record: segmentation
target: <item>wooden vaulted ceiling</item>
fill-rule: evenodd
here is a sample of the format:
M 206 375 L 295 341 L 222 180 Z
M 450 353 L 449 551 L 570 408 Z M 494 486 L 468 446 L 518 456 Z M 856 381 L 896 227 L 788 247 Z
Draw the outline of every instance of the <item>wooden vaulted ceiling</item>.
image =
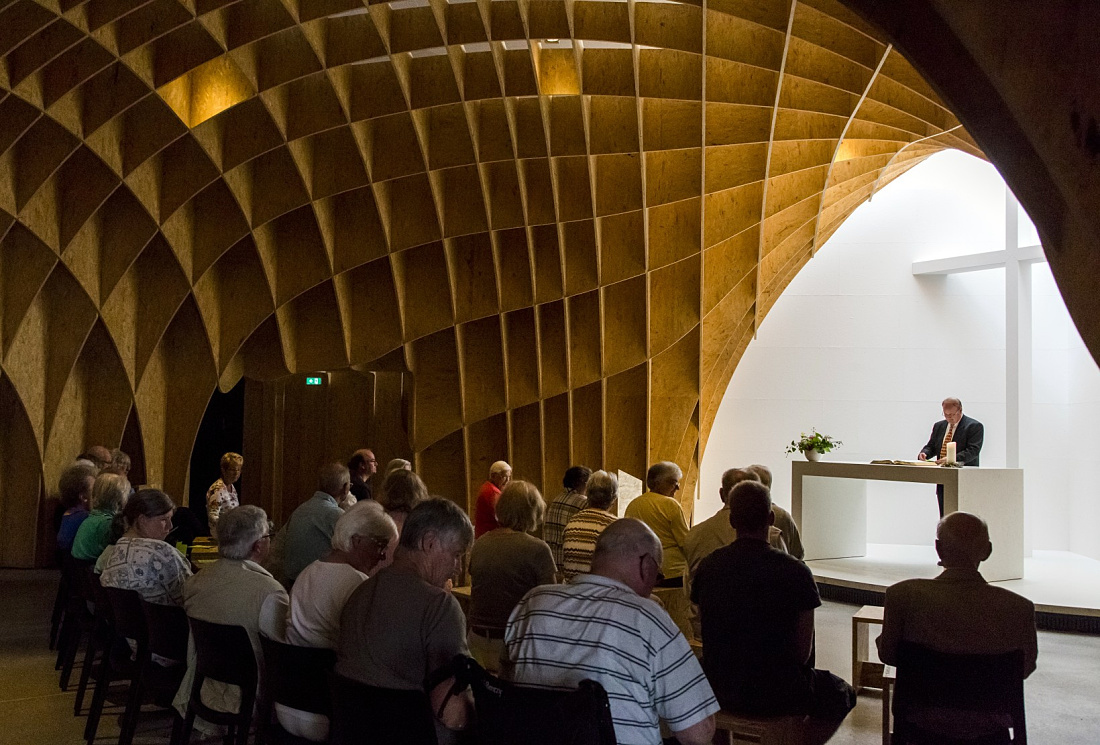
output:
M 944 147 L 982 155 L 955 117 L 901 55 L 836 0 L 597 1 L 593 0 L 238 0 L 0 0 L 0 413 L 8 424 L 0 434 L 0 529 L 36 514 L 41 490 L 88 441 L 118 443 L 131 416 L 140 423 L 148 480 L 182 494 L 194 437 L 211 392 L 247 376 L 266 379 L 315 370 L 405 368 L 414 376 L 409 433 L 418 461 L 453 467 L 464 489 L 473 459 L 488 450 L 540 465 L 522 477 L 552 485 L 558 463 L 577 461 L 640 473 L 652 459 L 676 459 L 692 481 L 720 398 L 753 331 L 791 279 L 856 207 L 897 176 Z M 36 551 L 33 536 L 0 545 L 0 564 L 28 564 Z

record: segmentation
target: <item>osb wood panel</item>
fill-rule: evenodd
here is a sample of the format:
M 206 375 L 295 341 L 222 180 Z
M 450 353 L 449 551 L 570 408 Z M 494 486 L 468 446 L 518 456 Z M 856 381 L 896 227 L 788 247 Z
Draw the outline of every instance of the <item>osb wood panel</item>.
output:
M 931 153 L 949 146 L 982 156 L 959 122 L 897 52 L 834 0 L 680 3 L 523 0 L 287 3 L 279 2 L 46 3 L 10 3 L 0 10 L 0 334 L 3 418 L 22 423 L 0 433 L 6 473 L 0 475 L 0 523 L 38 520 L 43 483 L 52 486 L 65 463 L 92 439 L 116 446 L 134 416 L 149 481 L 183 495 L 193 439 L 213 388 L 322 370 L 376 370 L 399 358 L 412 384 L 384 399 L 402 410 L 386 427 L 405 427 L 414 462 L 432 489 L 467 505 L 492 461 L 503 458 L 550 494 L 572 462 L 641 474 L 649 462 L 670 458 L 684 466 L 686 510 L 716 405 L 757 325 L 796 272 L 862 200 Z M 304 463 L 287 463 L 289 448 L 313 464 L 333 446 L 263 441 L 250 450 L 269 472 L 258 486 L 276 515 L 314 479 Z M 300 400 L 264 389 L 251 393 L 260 426 L 292 425 Z M 45 547 L 26 540 L 5 546 L 0 563 L 28 567 Z

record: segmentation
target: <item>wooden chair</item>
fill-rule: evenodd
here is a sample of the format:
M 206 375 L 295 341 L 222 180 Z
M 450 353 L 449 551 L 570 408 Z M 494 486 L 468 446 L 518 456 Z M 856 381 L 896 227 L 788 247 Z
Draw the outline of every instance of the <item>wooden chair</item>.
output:
M 141 611 L 141 599 L 138 592 L 100 585 L 97 578 L 97 618 L 102 619 L 106 633 L 98 642 L 103 645 L 94 691 L 84 735 L 89 745 L 95 741 L 100 720 L 110 686 L 115 682 L 128 681 L 127 703 L 120 724 L 119 745 L 128 745 L 132 740 L 141 703 L 140 696 L 142 671 L 149 659 L 145 619 Z M 132 639 L 136 645 L 132 657 L 128 639 Z
M 246 745 L 252 722 L 258 683 L 258 669 L 248 632 L 241 626 L 220 624 L 188 617 L 196 654 L 195 673 L 185 717 L 177 724 L 172 739 L 172 745 L 181 745 L 189 742 L 196 716 L 200 716 L 207 722 L 228 727 L 225 744 Z M 240 704 L 237 712 L 221 712 L 203 704 L 200 694 L 203 684 L 208 679 L 240 687 Z
M 910 715 L 922 709 L 933 708 L 962 712 L 1006 715 L 1011 721 L 1011 742 L 1015 745 L 1027 745 L 1023 681 L 1024 661 L 1023 652 L 1019 650 L 1001 654 L 952 654 L 940 652 L 911 642 L 901 642 L 898 650 L 893 699 L 894 730 L 888 739 L 894 745 L 908 745 L 926 741 L 919 729 L 910 722 Z M 945 745 L 953 745 L 956 741 L 946 738 L 936 738 Z
M 333 697 L 329 686 L 337 654 L 333 650 L 289 645 L 261 634 L 260 638 L 264 656 L 265 695 L 261 707 L 261 725 L 265 730 L 267 741 L 276 745 L 308 745 L 311 741 L 287 733 L 272 714 L 276 704 L 331 719 Z
M 330 737 L 331 745 L 434 745 L 438 742 L 435 727 L 435 721 L 427 693 L 421 690 L 398 690 L 375 687 L 335 674 L 332 681 L 333 700 Z
M 803 741 L 803 724 L 805 716 L 760 717 L 746 716 L 722 710 L 715 715 L 716 731 L 725 733 L 728 745 L 739 743 L 758 743 L 762 745 L 800 745 Z
M 94 562 L 79 560 L 68 555 L 63 568 L 66 578 L 68 593 L 64 611 L 60 621 L 57 645 L 58 652 L 55 668 L 62 672 L 59 684 L 62 691 L 67 691 L 82 638 L 94 631 L 94 619 L 89 607 L 93 601 L 89 579 L 93 576 L 92 569 Z

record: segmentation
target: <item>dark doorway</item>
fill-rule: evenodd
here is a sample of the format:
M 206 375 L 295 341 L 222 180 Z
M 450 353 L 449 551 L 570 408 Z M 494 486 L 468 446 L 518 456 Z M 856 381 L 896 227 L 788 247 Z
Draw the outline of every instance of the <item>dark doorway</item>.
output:
M 220 458 L 227 452 L 241 453 L 243 448 L 245 384 L 243 378 L 228 394 L 215 389 L 202 420 L 190 459 L 189 482 L 189 503 L 198 519 L 206 525 L 205 495 L 211 484 L 220 477 Z

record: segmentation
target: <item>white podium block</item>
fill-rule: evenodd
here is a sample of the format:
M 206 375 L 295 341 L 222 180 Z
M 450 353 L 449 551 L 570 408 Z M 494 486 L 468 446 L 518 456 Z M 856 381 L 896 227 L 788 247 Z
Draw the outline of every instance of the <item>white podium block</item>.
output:
M 792 465 L 792 515 L 801 532 L 807 560 L 866 556 L 867 534 L 866 480 L 944 484 L 944 512 L 964 511 L 979 515 L 988 522 L 993 549 L 991 557 L 979 567 L 987 582 L 1023 578 L 1023 469 L 977 468 L 950 468 L 883 464 L 795 461 Z M 936 499 L 931 488 L 928 499 Z

